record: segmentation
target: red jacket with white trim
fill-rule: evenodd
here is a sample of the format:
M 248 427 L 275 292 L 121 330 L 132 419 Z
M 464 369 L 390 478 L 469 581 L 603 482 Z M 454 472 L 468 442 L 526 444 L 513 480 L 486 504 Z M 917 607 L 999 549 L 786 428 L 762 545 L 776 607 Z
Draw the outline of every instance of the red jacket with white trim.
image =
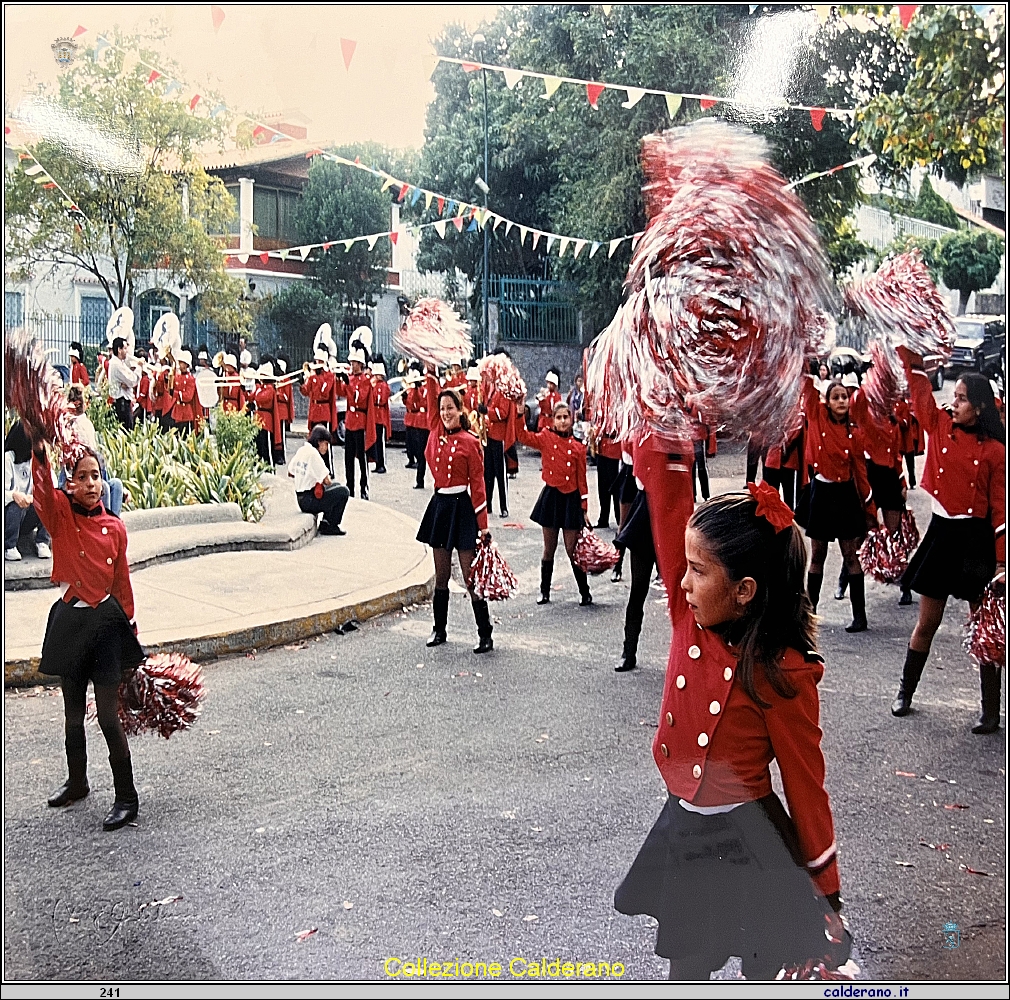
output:
M 325 371 L 311 374 L 299 388 L 300 394 L 310 399 L 307 420 L 310 427 L 315 424 L 322 424 L 332 429 L 337 426 L 333 419 L 333 407 L 336 378 L 333 372 Z
M 463 486 L 467 487 L 480 530 L 487 530 L 487 509 L 484 479 L 482 448 L 478 439 L 472 434 L 461 429 L 451 432 L 446 431 L 440 420 L 440 431 L 429 433 L 425 453 L 426 463 L 433 476 L 435 490 L 441 490 Z
M 429 429 L 429 424 L 427 410 L 427 397 L 424 391 L 416 387 L 412 387 L 404 394 L 405 412 L 405 427 Z
M 342 396 L 347 399 L 347 410 L 345 414 L 345 429 L 349 431 L 365 430 L 365 448 L 370 448 L 376 441 L 376 420 L 373 399 L 374 389 L 369 375 L 364 373 L 348 375 L 347 383 L 337 381 L 334 392 L 337 397 Z
M 507 450 L 516 441 L 516 408 L 514 402 L 508 399 L 497 390 L 493 390 L 485 404 L 488 411 L 488 438 L 503 442 L 503 447 Z
M 171 417 L 174 422 L 181 423 L 192 422 L 197 419 L 200 408 L 197 398 L 195 377 L 190 372 L 180 373 L 175 375 L 172 399 Z
M 553 487 L 564 493 L 579 492 L 582 509 L 588 511 L 588 489 L 585 446 L 571 435 L 563 436 L 549 428 L 531 434 L 521 420 L 516 427 L 517 441 L 540 452 L 542 457 L 542 478 L 546 485 Z
M 859 389 L 852 397 L 850 403 L 850 414 L 856 420 L 863 435 L 865 457 L 878 466 L 894 469 L 900 477 L 903 473 L 902 452 L 902 433 L 896 417 L 889 417 L 886 422 L 879 421 L 873 415 L 863 390 Z
M 844 482 L 854 479 L 860 501 L 869 507 L 871 493 L 864 460 L 865 440 L 860 428 L 853 420 L 838 422 L 832 418 L 826 404 L 821 401 L 811 376 L 804 376 L 803 401 L 808 427 L 806 438 L 806 461 L 814 477 L 820 475 L 831 482 Z

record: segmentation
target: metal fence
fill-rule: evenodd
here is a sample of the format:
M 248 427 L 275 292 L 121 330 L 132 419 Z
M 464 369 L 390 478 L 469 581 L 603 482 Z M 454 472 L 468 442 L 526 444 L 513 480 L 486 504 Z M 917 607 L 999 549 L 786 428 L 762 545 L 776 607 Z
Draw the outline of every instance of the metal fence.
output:
M 492 300 L 498 305 L 498 340 L 552 343 L 567 343 L 578 342 L 580 336 L 578 310 L 576 305 L 577 291 L 574 285 L 564 282 L 539 279 L 501 276 L 494 279 L 492 286 Z
M 51 359 L 54 364 L 69 365 L 68 351 L 71 343 L 77 341 L 84 347 L 86 358 L 94 358 L 105 339 L 106 322 L 72 316 L 30 313 L 21 317 L 5 314 L 5 325 L 7 330 L 22 325 L 41 339 L 51 354 Z

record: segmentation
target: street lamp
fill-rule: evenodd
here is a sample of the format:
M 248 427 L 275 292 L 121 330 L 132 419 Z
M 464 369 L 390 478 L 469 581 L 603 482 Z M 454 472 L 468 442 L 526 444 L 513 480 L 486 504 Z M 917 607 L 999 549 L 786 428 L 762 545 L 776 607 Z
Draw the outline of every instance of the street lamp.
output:
M 482 67 L 484 116 L 484 178 L 477 183 L 484 196 L 483 257 L 482 286 L 483 312 L 482 347 L 484 354 L 489 353 L 489 286 L 490 282 L 489 265 L 489 241 L 490 235 L 487 218 L 489 184 L 489 146 L 488 123 L 487 82 L 486 68 Z M 485 37 L 481 32 L 473 36 L 473 47 L 481 63 L 484 62 Z

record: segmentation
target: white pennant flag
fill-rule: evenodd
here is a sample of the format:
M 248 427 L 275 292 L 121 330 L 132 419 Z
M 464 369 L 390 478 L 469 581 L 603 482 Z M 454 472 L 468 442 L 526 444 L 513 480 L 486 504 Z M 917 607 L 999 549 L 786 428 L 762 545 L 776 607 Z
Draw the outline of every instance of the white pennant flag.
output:
M 547 240 L 547 253 L 549 254 L 551 250 L 553 245 L 557 238 L 553 235 L 548 235 Z
M 433 192 L 425 191 L 425 208 L 426 210 L 430 208 L 431 203 L 433 196 Z
M 366 237 L 367 242 L 369 251 L 372 251 L 380 235 L 389 235 L 387 234 L 376 234 L 374 235 L 370 235 Z
M 505 221 L 504 217 L 500 216 L 496 216 L 493 228 L 495 231 L 501 224 L 501 223 Z
M 312 246 L 304 246 L 298 249 L 302 260 L 305 261 L 313 248 Z
M 505 235 L 507 236 L 514 224 L 511 220 L 506 220 L 506 226 Z
M 570 241 L 568 238 L 562 237 L 560 241 L 559 252 L 559 258 L 563 258 L 566 251 L 568 247 Z
M 446 224 L 446 220 L 439 220 L 434 223 L 434 228 L 441 239 L 445 239 Z
M 546 76 L 543 78 L 545 89 L 545 93 L 541 95 L 541 98 L 546 100 L 551 98 L 560 86 L 562 82 L 561 78 L 553 76 Z
M 506 85 L 510 90 L 514 89 L 518 82 L 522 79 L 524 75 L 523 71 L 514 69 L 503 69 Z
M 580 239 L 576 240 L 574 250 L 574 257 L 577 258 L 582 250 L 586 245 L 588 241 Z
M 521 246 L 524 245 L 525 239 L 528 231 L 527 227 L 520 226 L 520 233 L 521 237 L 520 242 Z
M 349 252 L 352 246 L 355 241 L 354 239 L 347 239 L 343 241 L 345 252 Z
M 602 244 L 598 241 L 593 241 L 589 254 L 590 260 L 599 249 Z
M 644 96 L 646 92 L 643 88 L 627 87 L 627 93 L 628 97 L 626 102 L 622 102 L 622 107 L 629 109 L 633 108 Z
M 242 253 L 238 255 L 238 259 L 241 264 L 244 265 L 248 262 L 249 258 L 249 254 Z
M 622 243 L 624 238 L 611 239 L 609 246 L 608 258 L 613 256 L 618 246 Z

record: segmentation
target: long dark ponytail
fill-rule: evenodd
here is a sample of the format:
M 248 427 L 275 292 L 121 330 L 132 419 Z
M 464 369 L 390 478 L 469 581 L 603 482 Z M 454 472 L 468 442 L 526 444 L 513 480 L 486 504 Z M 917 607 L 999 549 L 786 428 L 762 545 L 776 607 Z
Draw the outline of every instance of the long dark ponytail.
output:
M 1005 429 L 996 409 L 995 398 L 990 382 L 983 374 L 972 372 L 960 376 L 959 380 L 964 382 L 969 403 L 979 411 L 977 421 L 980 428 L 985 435 L 996 440 L 1005 445 Z
M 771 687 L 782 697 L 793 697 L 795 692 L 779 669 L 778 658 L 787 647 L 804 653 L 816 650 L 816 630 L 814 614 L 805 587 L 807 553 L 802 531 L 795 523 L 777 533 L 765 518 L 756 516 L 757 502 L 749 492 L 734 492 L 713 498 L 696 509 L 688 525 L 702 535 L 709 551 L 723 566 L 732 582 L 749 576 L 757 582 L 757 590 L 740 625 L 743 631 L 738 644 L 739 656 L 737 676 L 746 694 L 761 707 L 770 707 L 758 696 L 754 680 L 755 665 L 760 664 Z

